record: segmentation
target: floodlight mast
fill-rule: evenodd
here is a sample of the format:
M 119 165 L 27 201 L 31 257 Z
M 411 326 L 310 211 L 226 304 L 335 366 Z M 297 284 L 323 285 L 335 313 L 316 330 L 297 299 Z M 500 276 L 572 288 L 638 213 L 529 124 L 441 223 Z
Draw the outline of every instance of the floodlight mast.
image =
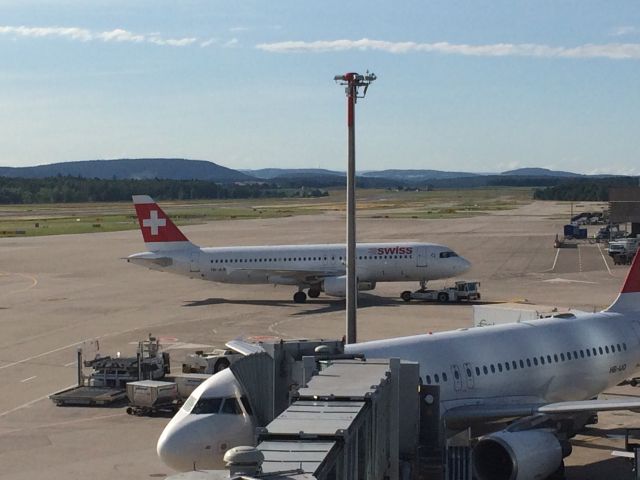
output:
M 337 75 L 333 78 L 339 85 L 344 85 L 347 98 L 348 155 L 347 182 L 347 237 L 346 270 L 347 274 L 346 287 L 346 333 L 345 340 L 347 344 L 356 343 L 357 339 L 356 314 L 357 306 L 358 282 L 356 271 L 356 231 L 355 176 L 355 105 L 358 98 L 364 98 L 370 84 L 376 79 L 376 75 L 367 71 L 365 75 L 354 73 L 347 73 L 343 75 Z M 361 94 L 359 88 L 364 88 Z

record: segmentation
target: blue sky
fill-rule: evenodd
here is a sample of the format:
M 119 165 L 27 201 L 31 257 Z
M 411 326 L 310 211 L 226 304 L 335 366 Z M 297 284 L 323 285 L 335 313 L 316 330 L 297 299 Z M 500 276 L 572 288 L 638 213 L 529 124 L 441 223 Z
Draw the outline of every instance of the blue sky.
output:
M 417 168 L 483 172 L 530 166 L 594 173 L 640 174 L 640 4 L 636 1 L 376 1 L 272 2 L 244 1 L 94 1 L 0 0 L 0 166 L 20 166 L 99 158 L 180 157 L 209 160 L 232 168 L 317 167 L 344 170 L 346 162 L 345 100 L 343 90 L 331 80 L 336 73 L 372 70 L 379 76 L 357 109 L 357 169 Z

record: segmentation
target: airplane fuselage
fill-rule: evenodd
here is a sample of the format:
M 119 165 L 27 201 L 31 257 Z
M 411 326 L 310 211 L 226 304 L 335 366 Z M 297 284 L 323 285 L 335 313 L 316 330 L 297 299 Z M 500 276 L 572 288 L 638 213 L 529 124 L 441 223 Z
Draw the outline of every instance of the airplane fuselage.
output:
M 291 272 L 309 272 L 310 276 L 333 275 L 344 275 L 346 258 L 345 246 L 340 244 L 319 245 L 291 245 L 248 247 L 196 248 L 160 252 L 146 252 L 130 256 L 129 260 L 134 263 L 141 263 L 151 268 L 222 283 L 259 284 L 269 283 L 297 285 L 305 282 Z M 357 272 L 359 282 L 426 281 L 454 276 L 468 269 L 468 262 L 460 257 L 450 255 L 451 250 L 436 243 L 365 243 L 357 245 Z M 170 258 L 171 262 L 152 263 L 147 260 L 158 257 Z
M 640 366 L 640 319 L 639 315 L 601 312 L 565 318 L 556 317 L 532 321 L 361 343 L 346 346 L 345 351 L 352 353 L 365 353 L 369 358 L 382 357 L 394 357 L 419 362 L 422 384 L 440 386 L 440 402 L 445 409 L 481 401 L 486 405 L 492 402 L 539 403 L 589 399 L 632 375 Z

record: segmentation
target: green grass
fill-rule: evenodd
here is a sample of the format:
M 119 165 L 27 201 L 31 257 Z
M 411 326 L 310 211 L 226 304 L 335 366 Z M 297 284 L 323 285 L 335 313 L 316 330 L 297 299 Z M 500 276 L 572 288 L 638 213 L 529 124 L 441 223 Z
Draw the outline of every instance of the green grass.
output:
M 505 187 L 456 190 L 439 190 L 428 192 L 412 192 L 380 190 L 358 190 L 357 197 L 359 216 L 379 218 L 409 218 L 424 219 L 457 218 L 483 215 L 489 212 L 516 208 L 532 201 L 532 190 L 528 188 L 509 188 Z M 46 205 L 0 205 L 0 236 L 34 236 L 118 231 L 138 228 L 132 204 L 124 203 L 101 203 Z M 162 202 L 161 206 L 179 226 L 219 220 L 274 218 L 345 210 L 345 190 L 333 189 L 328 197 L 306 198 L 227 200 L 219 201 Z M 16 230 L 24 232 L 15 235 Z

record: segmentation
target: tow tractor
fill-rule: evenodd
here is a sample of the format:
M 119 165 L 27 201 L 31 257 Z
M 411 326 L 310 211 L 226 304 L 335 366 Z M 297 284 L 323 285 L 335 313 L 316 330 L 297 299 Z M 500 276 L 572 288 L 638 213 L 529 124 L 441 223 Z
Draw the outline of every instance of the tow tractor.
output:
M 456 281 L 454 287 L 447 287 L 440 289 L 426 289 L 426 284 L 422 284 L 422 288 L 413 292 L 411 291 L 403 291 L 401 297 L 404 301 L 408 302 L 412 300 L 433 301 L 437 301 L 443 303 L 449 302 L 472 301 L 480 300 L 481 296 L 479 291 L 480 281 Z

